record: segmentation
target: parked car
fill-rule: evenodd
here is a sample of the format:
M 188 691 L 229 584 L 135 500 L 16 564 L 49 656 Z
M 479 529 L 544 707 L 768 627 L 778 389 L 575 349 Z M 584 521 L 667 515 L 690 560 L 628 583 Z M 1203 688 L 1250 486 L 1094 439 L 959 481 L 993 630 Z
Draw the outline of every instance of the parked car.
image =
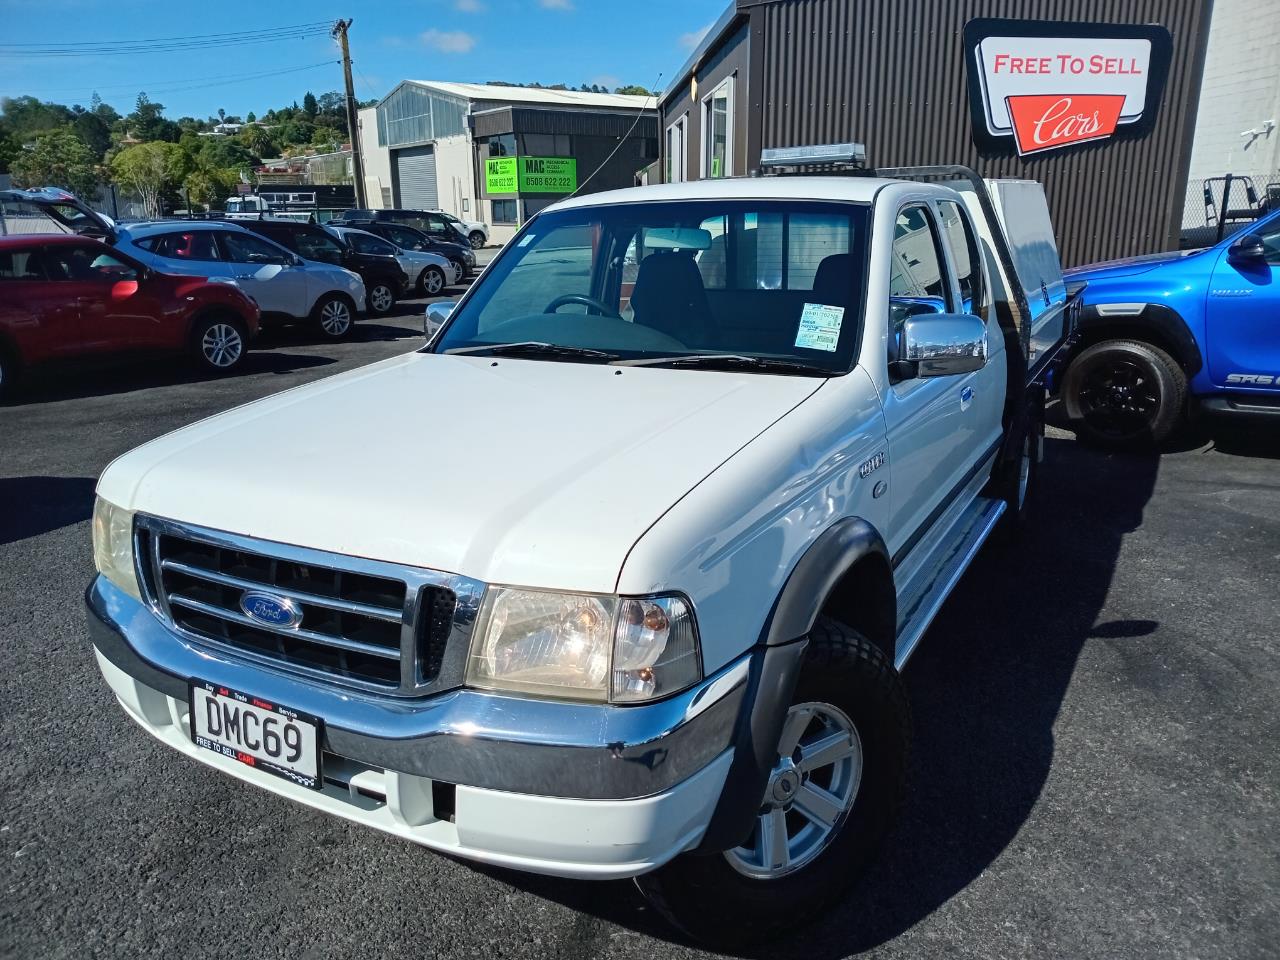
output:
M 1081 267 L 1067 272 L 1069 281 L 1086 283 L 1080 337 L 1061 382 L 1060 395 L 1067 415 L 1080 437 L 1108 448 L 1150 446 L 1168 439 L 1194 406 L 1205 413 L 1280 422 L 1280 212 L 1276 212 L 1209 248 L 1190 253 L 1172 252 Z
M 487 245 L 489 236 L 489 226 L 481 221 L 465 220 L 442 210 L 430 211 L 438 213 L 453 224 L 458 231 L 466 235 L 472 248 L 479 249 Z
M 99 479 L 93 529 L 99 575 L 88 590 L 89 628 L 102 675 L 131 718 L 167 745 L 244 782 L 451 855 L 581 880 L 636 877 L 656 909 L 702 940 L 751 944 L 809 917 L 849 890 L 889 833 L 905 793 L 911 721 L 900 670 L 996 525 L 1027 518 L 1041 449 L 1045 381 L 1072 326 L 1046 203 L 1037 183 L 985 183 L 950 166 L 947 185 L 858 176 L 704 180 L 572 197 L 535 215 L 466 293 L 423 349 L 212 417 L 117 458 Z M 464 409 L 473 428 L 419 441 L 426 415 Z M 1011 245 L 988 193 L 998 191 L 1019 241 Z M 979 588 L 996 598 L 1018 585 L 988 578 Z
M 443 256 L 453 264 L 458 280 L 470 279 L 476 265 L 476 258 L 471 246 L 436 239 L 412 227 L 387 221 L 367 220 L 344 221 L 342 225 L 362 230 L 380 237 L 403 249 L 428 252 Z
M 369 314 L 380 316 L 390 313 L 410 285 L 409 278 L 394 255 L 365 252 L 355 249 L 320 226 L 277 219 L 243 220 L 239 225 L 279 244 L 305 260 L 342 267 L 361 276 L 366 291 L 365 304 Z
M 11 387 L 20 369 L 46 361 L 81 356 L 152 350 L 186 354 L 212 373 L 228 373 L 240 366 L 259 325 L 259 310 L 252 300 L 231 284 L 200 277 L 168 275 L 154 270 L 99 241 L 75 235 L 29 234 L 0 237 L 0 396 Z
M 393 256 L 399 263 L 419 296 L 436 296 L 447 286 L 457 282 L 460 278 L 456 266 L 442 255 L 400 247 L 390 241 L 362 230 L 332 223 L 326 226 L 332 234 L 357 251 L 373 255 Z
M 343 211 L 341 221 L 373 220 L 400 223 L 410 226 L 438 240 L 474 246 L 469 234 L 460 227 L 445 214 L 433 211 L 402 209 L 352 209 Z
M 285 248 L 237 224 L 215 221 L 178 221 L 174 219 L 116 226 L 112 246 L 156 268 L 171 273 L 227 278 L 255 299 L 261 309 L 264 324 L 310 322 L 328 339 L 346 338 L 366 297 L 364 283 L 357 274 L 336 265 L 305 260 Z

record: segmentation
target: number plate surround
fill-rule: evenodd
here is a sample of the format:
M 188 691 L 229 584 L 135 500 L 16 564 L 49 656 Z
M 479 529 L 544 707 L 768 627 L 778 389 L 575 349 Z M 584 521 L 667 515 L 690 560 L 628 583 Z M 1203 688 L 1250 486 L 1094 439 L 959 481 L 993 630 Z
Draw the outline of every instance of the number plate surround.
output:
M 324 782 L 322 761 L 323 719 L 216 683 L 190 677 L 188 699 L 190 714 L 189 731 L 192 742 L 199 748 L 206 749 L 257 770 L 261 770 L 313 790 L 321 790 Z M 258 717 L 261 730 L 261 714 L 273 715 L 304 726 L 300 728 L 304 741 L 308 734 L 306 727 L 310 726 L 315 769 L 314 776 L 306 771 L 237 749 L 219 739 L 201 733 L 197 710 L 208 709 L 205 705 L 211 696 L 215 702 L 231 701 Z M 201 692 L 206 696 L 198 696 L 197 691 Z

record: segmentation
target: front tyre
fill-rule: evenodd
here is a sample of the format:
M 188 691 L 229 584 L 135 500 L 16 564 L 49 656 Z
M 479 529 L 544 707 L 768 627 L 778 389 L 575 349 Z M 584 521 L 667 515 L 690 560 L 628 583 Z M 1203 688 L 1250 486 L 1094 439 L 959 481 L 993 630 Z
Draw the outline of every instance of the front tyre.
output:
M 350 302 L 340 295 L 330 294 L 320 298 L 313 311 L 313 317 L 322 335 L 327 339 L 339 340 L 349 336 L 353 326 L 353 312 Z
M 809 645 L 779 742 L 777 762 L 769 777 L 752 832 L 739 847 L 716 854 L 686 854 L 635 881 L 654 907 L 690 936 L 716 947 L 734 947 L 771 937 L 812 917 L 843 895 L 864 872 L 894 822 L 904 795 L 911 722 L 905 691 L 889 657 L 859 633 L 836 621 L 820 616 L 809 636 Z
M 214 317 L 197 322 L 193 332 L 194 357 L 205 372 L 219 374 L 228 374 L 242 365 L 247 348 L 245 329 L 240 323 L 227 317 Z
M 446 278 L 443 270 L 436 266 L 427 266 L 419 276 L 418 287 L 420 294 L 428 296 L 437 296 L 446 285 Z
M 1066 412 L 1079 438 L 1098 446 L 1111 449 L 1144 449 L 1160 444 L 1170 436 L 1178 425 L 1186 406 L 1187 378 L 1177 362 L 1160 348 L 1142 341 L 1112 340 L 1095 344 L 1082 351 L 1071 363 L 1063 379 L 1061 393 Z
M 485 238 L 483 233 L 479 231 L 474 231 L 469 234 L 468 240 L 473 249 L 481 249 L 485 244 Z

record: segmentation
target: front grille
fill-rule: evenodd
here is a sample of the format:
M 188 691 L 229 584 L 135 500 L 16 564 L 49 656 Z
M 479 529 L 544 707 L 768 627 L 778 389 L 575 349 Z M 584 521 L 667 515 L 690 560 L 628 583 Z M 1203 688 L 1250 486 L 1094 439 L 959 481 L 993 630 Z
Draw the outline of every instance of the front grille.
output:
M 431 687 L 440 675 L 459 606 L 454 583 L 472 583 L 450 575 L 253 540 L 140 516 L 136 528 L 136 545 L 143 582 L 155 610 L 179 630 L 198 639 L 300 673 L 342 684 L 410 695 Z M 248 615 L 240 601 L 254 590 L 290 602 L 301 617 L 295 625 L 267 623 Z

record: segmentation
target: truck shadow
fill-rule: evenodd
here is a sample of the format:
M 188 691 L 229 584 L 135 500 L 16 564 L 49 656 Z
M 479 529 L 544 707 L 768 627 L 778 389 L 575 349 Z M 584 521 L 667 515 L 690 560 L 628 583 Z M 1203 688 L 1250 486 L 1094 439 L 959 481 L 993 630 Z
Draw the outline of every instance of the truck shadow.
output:
M 238 371 L 225 377 L 205 373 L 183 359 L 166 356 L 133 356 L 112 361 L 68 361 L 40 366 L 24 372 L 11 395 L 6 397 L 0 406 L 18 406 L 23 404 L 105 396 L 145 389 L 228 380 L 265 373 L 285 374 L 338 362 L 335 358 L 261 350 L 250 350 Z
M 962 891 L 999 857 L 1029 819 L 1054 761 L 1054 725 L 1083 645 L 1092 638 L 1121 639 L 1147 635 L 1159 628 L 1156 620 L 1099 622 L 1124 536 L 1139 526 L 1158 471 L 1158 457 L 1105 455 L 1066 440 L 1049 438 L 1040 483 L 1038 510 L 1028 531 L 1015 544 L 988 544 L 943 608 L 904 674 L 913 709 L 915 732 L 908 798 L 899 824 L 873 868 L 850 897 L 816 922 L 742 955 L 826 960 L 872 949 L 905 932 Z M 646 907 L 631 883 L 598 885 L 496 871 L 484 871 L 506 883 L 608 921 L 672 942 L 686 942 Z
M 22 477 L 0 478 L 0 546 L 15 542 L 90 519 L 93 508 L 93 494 L 97 480 L 89 477 L 67 477 L 28 476 Z

